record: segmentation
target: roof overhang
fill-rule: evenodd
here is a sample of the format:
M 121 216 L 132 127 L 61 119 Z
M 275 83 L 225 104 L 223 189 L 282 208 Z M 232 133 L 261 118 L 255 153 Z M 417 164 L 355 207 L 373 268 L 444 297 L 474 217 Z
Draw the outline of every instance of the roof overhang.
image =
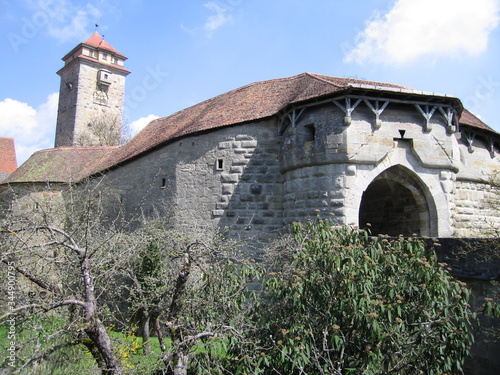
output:
M 353 105 L 355 107 L 362 102 L 366 103 L 375 113 L 378 121 L 378 117 L 389 103 L 394 103 L 412 105 L 416 107 L 424 117 L 428 116 L 427 121 L 438 108 L 448 122 L 448 132 L 452 133 L 458 131 L 459 125 L 459 118 L 464 108 L 461 102 L 457 97 L 449 95 L 406 88 L 398 88 L 366 84 L 350 83 L 347 88 L 328 94 L 303 101 L 291 103 L 280 111 L 277 115 L 279 122 L 279 133 L 282 134 L 287 127 L 296 120 L 296 110 L 330 103 L 334 103 L 346 113 L 346 117 L 350 117 L 350 112 L 355 108 L 349 108 L 351 100 L 354 100 Z M 378 108 L 378 102 L 387 103 L 382 104 L 383 108 Z M 338 101 L 346 100 L 345 106 Z M 371 102 L 376 103 L 377 108 L 373 107 Z
M 125 68 L 118 65 L 108 64 L 103 63 L 93 58 L 82 55 L 79 55 L 69 62 L 59 70 L 55 73 L 61 76 L 62 72 L 69 66 L 76 63 L 76 62 L 85 64 L 99 69 L 104 67 L 109 70 L 113 73 L 121 75 L 126 76 L 132 72 Z

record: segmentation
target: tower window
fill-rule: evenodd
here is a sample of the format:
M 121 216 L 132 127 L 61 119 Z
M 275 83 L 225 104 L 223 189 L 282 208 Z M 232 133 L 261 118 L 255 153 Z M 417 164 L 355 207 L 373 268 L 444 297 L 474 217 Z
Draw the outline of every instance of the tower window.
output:
M 166 178 L 162 178 L 161 181 L 161 183 L 160 188 L 165 189 L 167 185 L 167 181 Z

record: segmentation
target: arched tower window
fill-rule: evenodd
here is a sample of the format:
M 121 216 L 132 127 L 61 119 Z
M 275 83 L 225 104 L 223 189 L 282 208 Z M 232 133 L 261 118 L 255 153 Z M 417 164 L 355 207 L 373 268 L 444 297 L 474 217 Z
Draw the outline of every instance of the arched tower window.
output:
M 425 188 L 421 182 L 414 174 L 402 167 L 395 166 L 386 170 L 376 177 L 363 193 L 359 213 L 359 227 L 367 227 L 370 223 L 370 229 L 373 235 L 381 234 L 393 236 L 403 235 L 408 236 L 414 235 L 425 236 L 431 235 L 431 214 L 425 193 Z

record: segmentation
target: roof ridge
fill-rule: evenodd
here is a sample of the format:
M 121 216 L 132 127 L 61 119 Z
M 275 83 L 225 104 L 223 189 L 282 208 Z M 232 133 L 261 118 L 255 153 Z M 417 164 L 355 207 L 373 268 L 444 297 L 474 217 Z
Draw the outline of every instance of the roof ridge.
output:
M 302 76 L 306 75 L 308 73 L 303 73 L 292 76 L 276 78 L 267 80 L 263 80 L 255 81 L 253 82 L 240 87 L 229 91 L 223 94 L 225 94 L 237 91 L 242 89 L 248 87 L 265 83 L 267 84 L 272 82 L 285 81 L 290 81 L 301 77 Z
M 43 151 L 46 152 L 48 151 L 53 152 L 71 150 L 80 150 L 84 149 L 97 150 L 109 150 L 118 148 L 122 146 L 123 145 L 118 145 L 114 146 L 62 146 L 44 149 L 42 149 L 35 152 L 39 152 Z
M 342 85 L 336 84 L 325 79 L 321 77 L 320 76 L 319 74 L 308 72 L 306 72 L 302 74 L 308 75 L 314 79 L 331 85 L 335 87 L 343 87 Z M 330 76 L 332 78 L 336 78 L 338 77 Z
M 174 116 L 190 109 L 193 107 L 217 100 L 217 98 L 237 92 L 242 91 L 245 89 L 265 83 L 281 81 L 290 81 L 306 74 L 307 73 L 302 73 L 297 75 L 288 77 L 284 77 L 267 80 L 254 81 L 254 82 L 244 85 L 226 92 L 222 93 L 201 101 L 201 102 L 196 103 L 185 108 L 181 109 L 166 116 L 160 117 L 149 122 L 150 123 Z

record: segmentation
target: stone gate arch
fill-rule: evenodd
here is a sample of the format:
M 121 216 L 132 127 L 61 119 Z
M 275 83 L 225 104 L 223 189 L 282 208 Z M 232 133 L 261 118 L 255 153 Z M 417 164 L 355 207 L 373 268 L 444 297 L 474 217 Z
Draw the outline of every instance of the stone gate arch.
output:
M 425 236 L 436 234 L 438 228 L 434 228 L 437 220 L 434 202 L 426 186 L 414 172 L 400 165 L 396 165 L 387 169 L 375 177 L 362 194 L 358 216 L 359 227 L 365 227 L 369 224 L 373 234 L 385 234 L 393 236 L 403 235 L 408 236 L 414 235 Z
M 395 192 L 402 192 L 413 199 L 419 213 L 420 225 L 420 231 L 419 235 L 437 237 L 452 237 L 454 232 L 452 213 L 451 188 L 444 183 L 448 181 L 448 177 L 453 171 L 453 165 L 439 165 L 439 167 L 425 165 L 416 153 L 405 147 L 396 147 L 383 158 L 373 169 L 352 165 L 346 169 L 346 179 L 347 193 L 345 199 L 345 222 L 360 224 L 359 219 L 360 209 L 365 191 L 367 191 L 371 184 L 377 181 L 386 181 L 384 182 L 377 182 L 380 191 L 387 195 L 391 188 L 396 188 Z M 374 190 L 377 185 L 373 185 Z

